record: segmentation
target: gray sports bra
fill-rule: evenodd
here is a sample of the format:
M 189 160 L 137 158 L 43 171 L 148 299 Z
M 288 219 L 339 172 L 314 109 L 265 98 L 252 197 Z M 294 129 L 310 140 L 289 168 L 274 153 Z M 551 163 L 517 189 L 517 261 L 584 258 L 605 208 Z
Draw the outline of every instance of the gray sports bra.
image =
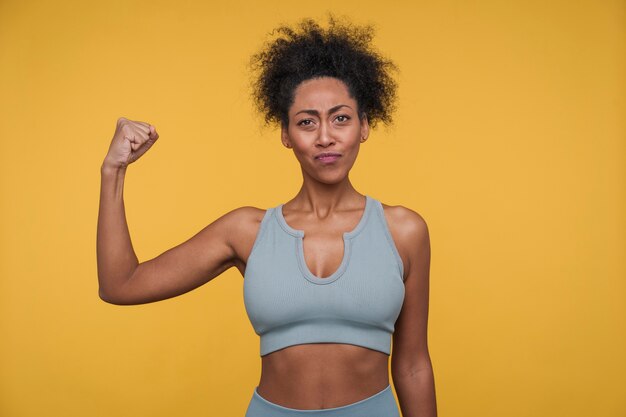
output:
M 343 234 L 344 254 L 338 269 L 328 277 L 321 278 L 314 275 L 308 268 L 304 258 L 303 243 L 304 231 L 294 229 L 287 224 L 282 213 L 283 204 L 267 209 L 261 223 L 246 266 L 244 278 L 244 303 L 247 314 L 255 331 L 260 337 L 260 352 L 261 356 L 292 345 L 315 343 L 337 343 L 358 345 L 389 354 L 391 350 L 391 336 L 404 299 L 403 264 L 388 228 L 382 205 L 378 200 L 366 195 L 365 209 L 359 222 L 353 230 Z

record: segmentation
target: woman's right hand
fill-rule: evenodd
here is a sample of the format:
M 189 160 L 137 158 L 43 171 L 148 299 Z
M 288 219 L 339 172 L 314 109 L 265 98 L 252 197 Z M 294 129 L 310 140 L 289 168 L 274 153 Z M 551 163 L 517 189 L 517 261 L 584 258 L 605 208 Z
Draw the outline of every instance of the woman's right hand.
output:
M 115 168 L 125 168 L 138 159 L 155 143 L 159 136 L 154 127 L 148 123 L 129 120 L 121 116 L 117 121 L 116 129 L 103 165 Z

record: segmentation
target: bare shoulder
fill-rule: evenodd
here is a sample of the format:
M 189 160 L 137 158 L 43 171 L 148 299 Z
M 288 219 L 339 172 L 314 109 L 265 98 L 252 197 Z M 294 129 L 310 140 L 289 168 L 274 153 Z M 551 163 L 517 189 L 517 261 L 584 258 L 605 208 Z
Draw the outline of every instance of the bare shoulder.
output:
M 405 274 L 408 272 L 411 261 L 415 262 L 415 255 L 421 253 L 428 252 L 430 247 L 430 240 L 427 222 L 421 214 L 414 210 L 401 205 L 394 205 L 394 206 L 383 204 L 384 213 L 390 232 L 405 266 Z
M 428 227 L 426 221 L 422 215 L 416 211 L 401 205 L 390 206 L 382 203 L 385 216 L 390 228 L 395 230 L 398 237 L 411 237 L 415 238 L 429 234 L 428 233 Z
M 263 217 L 267 210 L 251 206 L 242 206 L 231 210 L 223 215 L 224 221 L 229 223 L 234 227 L 238 226 L 241 228 L 249 227 L 251 225 L 255 223 L 260 223 Z M 246 223 L 244 225 L 240 224 L 242 222 Z
M 229 244 L 234 252 L 236 265 L 241 270 L 243 270 L 242 266 L 246 264 L 249 255 L 258 231 L 262 220 L 267 210 L 251 206 L 241 206 L 226 213 L 219 219 L 223 224 L 227 231 Z

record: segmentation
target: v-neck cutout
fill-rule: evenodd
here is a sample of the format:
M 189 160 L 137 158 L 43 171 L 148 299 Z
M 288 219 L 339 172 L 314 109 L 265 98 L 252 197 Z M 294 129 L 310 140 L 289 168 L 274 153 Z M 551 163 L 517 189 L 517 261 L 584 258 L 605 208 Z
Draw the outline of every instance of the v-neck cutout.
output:
M 306 279 L 317 284 L 328 284 L 337 280 L 343 273 L 348 266 L 351 250 L 352 239 L 362 230 L 366 223 L 372 204 L 370 196 L 365 195 L 365 205 L 360 219 L 356 226 L 350 231 L 343 233 L 343 254 L 341 262 L 339 266 L 331 275 L 322 278 L 317 276 L 312 273 L 306 263 L 304 254 L 303 239 L 305 234 L 303 230 L 292 228 L 285 220 L 282 210 L 283 204 L 277 206 L 275 212 L 279 223 L 286 232 L 296 237 L 296 254 L 301 271 Z

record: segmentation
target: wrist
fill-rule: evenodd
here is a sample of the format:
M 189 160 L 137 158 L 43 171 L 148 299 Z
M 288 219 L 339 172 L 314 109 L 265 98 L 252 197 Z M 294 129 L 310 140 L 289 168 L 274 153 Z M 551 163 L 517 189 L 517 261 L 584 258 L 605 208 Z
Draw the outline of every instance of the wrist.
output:
M 125 173 L 126 169 L 126 166 L 121 166 L 117 164 L 112 163 L 106 160 L 102 163 L 101 168 L 101 173 L 104 174 L 112 174 Z

